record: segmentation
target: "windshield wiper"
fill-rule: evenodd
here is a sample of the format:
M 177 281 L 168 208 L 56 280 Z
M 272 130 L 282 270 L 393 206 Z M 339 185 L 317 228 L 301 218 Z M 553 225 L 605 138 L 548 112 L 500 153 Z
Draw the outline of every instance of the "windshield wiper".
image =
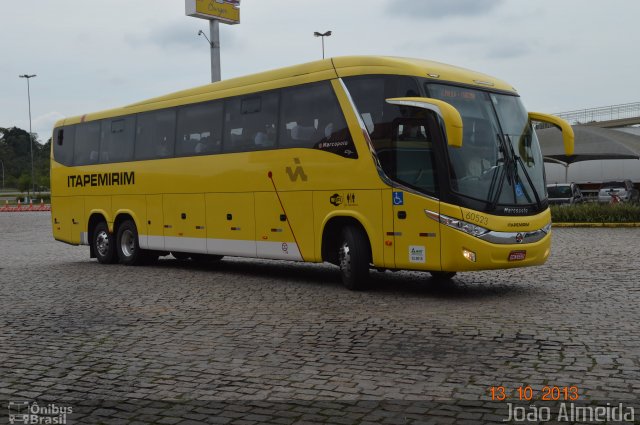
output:
M 537 191 L 523 161 L 522 161 L 521 157 L 516 154 L 512 144 L 510 136 L 508 134 L 504 134 L 505 139 L 506 143 L 509 147 L 510 152 L 512 157 L 512 161 L 514 166 L 514 177 L 513 181 L 514 185 L 514 192 L 515 190 L 516 184 L 521 184 L 518 174 L 517 166 L 519 164 L 532 191 L 535 198 L 536 204 L 539 210 L 543 209 L 542 208 L 541 200 Z M 529 197 L 527 192 L 525 191 L 528 201 L 532 201 Z M 524 134 L 521 136 L 524 137 Z M 524 190 L 524 186 L 522 189 Z
M 498 132 L 496 135 L 503 157 L 501 160 L 503 161 L 502 168 L 499 173 L 494 173 L 489 189 L 488 197 L 491 199 L 490 211 L 494 211 L 499 201 L 504 183 L 505 177 L 507 177 L 508 170 L 512 167 L 512 163 L 510 159 L 510 155 L 506 152 L 502 138 Z M 498 184 L 496 189 L 496 183 Z

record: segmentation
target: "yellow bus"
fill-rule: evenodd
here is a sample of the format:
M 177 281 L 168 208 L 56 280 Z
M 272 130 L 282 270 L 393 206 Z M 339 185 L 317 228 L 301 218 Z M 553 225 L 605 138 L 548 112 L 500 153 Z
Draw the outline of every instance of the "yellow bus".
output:
M 543 158 L 531 121 L 544 121 L 562 128 L 566 153 L 573 152 L 573 133 L 568 123 L 549 115 L 526 112 L 514 87 L 493 77 L 440 63 L 415 59 L 363 56 L 334 58 L 209 84 L 116 109 L 59 120 L 54 129 L 51 162 L 53 236 L 57 241 L 90 246 L 90 255 L 101 263 L 144 264 L 170 254 L 179 259 L 216 260 L 231 256 L 337 264 L 344 285 L 351 289 L 365 288 L 370 269 L 427 271 L 437 278 L 451 278 L 456 272 L 541 265 L 549 256 L 551 219 L 546 192 Z

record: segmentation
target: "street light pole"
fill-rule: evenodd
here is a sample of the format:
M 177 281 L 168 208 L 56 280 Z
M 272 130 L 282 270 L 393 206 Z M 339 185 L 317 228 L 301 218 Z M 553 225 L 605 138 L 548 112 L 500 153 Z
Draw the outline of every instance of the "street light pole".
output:
M 322 57 L 324 60 L 325 56 L 324 39 L 324 37 L 332 36 L 332 31 L 326 31 L 325 33 L 321 33 L 316 31 L 314 34 L 315 37 L 321 37 L 322 39 Z
M 34 190 L 35 183 L 34 174 L 33 148 L 32 131 L 31 107 L 30 104 L 30 87 L 29 80 L 37 76 L 34 74 L 31 75 L 26 74 L 18 76 L 21 78 L 27 78 L 28 94 L 29 122 L 29 140 L 30 144 L 31 164 L 31 188 L 33 192 Z
M 215 19 L 209 20 L 210 38 L 201 30 L 197 34 L 204 36 L 210 46 L 211 52 L 211 83 L 221 81 L 220 41 L 219 30 L 219 20 Z

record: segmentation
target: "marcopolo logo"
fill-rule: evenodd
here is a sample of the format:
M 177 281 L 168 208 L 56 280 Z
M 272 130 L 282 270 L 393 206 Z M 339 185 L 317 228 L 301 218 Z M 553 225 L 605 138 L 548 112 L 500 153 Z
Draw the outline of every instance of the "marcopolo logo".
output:
M 73 408 L 69 406 L 63 406 L 53 403 L 41 406 L 36 402 L 29 402 L 24 401 L 20 402 L 9 402 L 8 406 L 9 424 L 57 424 L 62 425 L 67 424 L 68 416 L 73 413 Z

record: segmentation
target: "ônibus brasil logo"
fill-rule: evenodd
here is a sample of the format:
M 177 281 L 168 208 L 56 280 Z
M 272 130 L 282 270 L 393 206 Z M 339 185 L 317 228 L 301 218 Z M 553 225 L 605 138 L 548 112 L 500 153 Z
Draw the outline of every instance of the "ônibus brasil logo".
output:
M 41 406 L 36 402 L 20 401 L 22 402 L 9 402 L 8 406 L 9 424 L 36 424 L 40 425 L 49 424 L 62 425 L 67 424 L 68 415 L 73 414 L 73 408 L 69 406 L 64 406 L 53 403 Z

